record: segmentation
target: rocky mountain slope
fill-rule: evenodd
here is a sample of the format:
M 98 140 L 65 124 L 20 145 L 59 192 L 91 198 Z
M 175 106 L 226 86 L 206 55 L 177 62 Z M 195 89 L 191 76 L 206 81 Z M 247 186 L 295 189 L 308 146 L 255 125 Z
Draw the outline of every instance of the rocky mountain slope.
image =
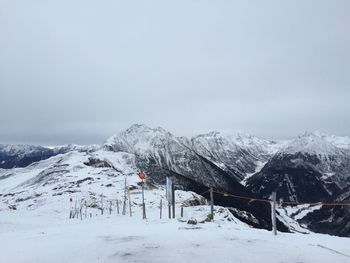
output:
M 263 140 L 253 136 L 243 133 L 222 134 L 218 132 L 210 132 L 210 133 L 199 135 L 191 138 L 191 148 L 200 155 L 206 158 L 228 173 L 236 174 L 238 180 L 242 180 L 249 174 L 255 172 L 259 164 L 266 162 L 276 149 L 278 149 L 279 144 L 273 141 Z
M 328 136 L 317 132 L 315 133 L 306 133 L 296 138 L 273 156 L 267 163 L 260 172 L 255 174 L 247 180 L 247 187 L 255 193 L 265 198 L 269 198 L 272 192 L 277 191 L 277 198 L 287 201 L 312 202 L 343 202 L 349 201 L 350 177 L 350 150 L 348 137 L 344 137 Z M 314 211 L 303 218 L 299 218 L 299 221 L 307 225 L 312 230 L 325 233 L 350 236 L 350 228 L 348 224 L 350 217 L 350 211 L 349 206 L 338 207 L 326 206 L 318 210 Z

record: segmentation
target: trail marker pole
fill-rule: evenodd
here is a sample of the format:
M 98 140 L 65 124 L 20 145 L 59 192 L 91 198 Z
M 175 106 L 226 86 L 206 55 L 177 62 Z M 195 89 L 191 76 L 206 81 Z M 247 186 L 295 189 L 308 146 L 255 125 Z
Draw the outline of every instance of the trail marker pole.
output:
M 140 172 L 138 176 L 139 176 L 139 177 L 142 181 L 141 180 L 142 192 L 142 205 L 143 215 L 143 219 L 146 219 L 146 210 L 144 196 L 144 189 L 145 181 L 144 181 L 146 177 L 145 173 L 144 172 Z
M 211 213 L 211 219 L 213 222 L 214 218 L 214 201 L 213 192 L 213 188 L 210 188 L 210 197 Z
M 276 218 L 276 192 L 273 192 L 272 194 L 271 211 L 272 228 L 274 236 L 275 235 L 277 235 Z
M 143 219 L 146 219 L 146 210 L 145 206 L 144 193 L 144 181 L 142 181 L 142 201 L 143 215 Z

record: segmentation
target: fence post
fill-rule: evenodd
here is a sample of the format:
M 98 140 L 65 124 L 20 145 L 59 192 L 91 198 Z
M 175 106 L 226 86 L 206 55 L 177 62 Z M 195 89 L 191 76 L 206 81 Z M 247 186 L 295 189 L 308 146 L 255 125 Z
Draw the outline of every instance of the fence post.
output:
M 162 219 L 162 199 L 160 199 L 160 219 Z
M 175 187 L 173 182 L 172 187 L 172 208 L 173 218 L 175 218 Z
M 103 205 L 103 192 L 101 195 L 101 214 L 102 216 L 104 211 L 102 210 L 104 210 Z
M 122 215 L 126 215 L 126 198 L 127 194 L 126 185 L 126 178 L 125 176 L 124 187 L 124 199 L 123 204 Z
M 132 215 L 132 211 L 131 204 L 132 206 L 130 191 L 129 184 L 128 187 L 128 192 L 129 206 L 129 213 L 131 217 Z
M 87 200 L 85 200 L 85 218 L 87 218 Z
M 211 212 L 211 220 L 214 220 L 214 201 L 213 192 L 213 188 L 210 188 L 210 196 Z
M 181 206 L 181 218 L 183 218 L 183 210 L 184 210 L 183 206 Z
M 277 235 L 276 218 L 276 192 L 273 192 L 272 194 L 271 211 L 272 228 L 274 236 L 275 235 Z

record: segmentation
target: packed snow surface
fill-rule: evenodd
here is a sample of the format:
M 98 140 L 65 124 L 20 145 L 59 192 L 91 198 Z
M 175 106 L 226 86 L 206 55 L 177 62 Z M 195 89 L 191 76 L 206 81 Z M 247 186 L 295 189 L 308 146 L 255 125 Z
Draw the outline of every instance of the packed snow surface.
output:
M 185 222 L 174 219 L 159 219 L 156 213 L 151 213 L 150 218 L 142 221 L 141 211 L 136 211 L 132 217 L 128 215 L 123 216 L 115 213 L 111 215 L 100 215 L 85 219 L 69 219 L 61 211 L 51 212 L 38 209 L 35 213 L 31 211 L 15 212 L 2 212 L 0 219 L 0 241 L 1 247 L 0 262 L 17 263 L 32 263 L 63 262 L 68 263 L 125 262 L 240 262 L 248 263 L 252 262 L 288 262 L 293 263 L 297 262 L 338 263 L 350 262 L 350 239 L 314 234 L 291 234 L 279 233 L 274 237 L 270 231 L 252 229 L 240 222 L 232 222 L 226 221 L 219 217 L 213 222 L 191 226 Z M 209 207 L 202 207 L 188 209 L 185 214 L 185 218 L 199 217 L 201 213 L 209 213 Z

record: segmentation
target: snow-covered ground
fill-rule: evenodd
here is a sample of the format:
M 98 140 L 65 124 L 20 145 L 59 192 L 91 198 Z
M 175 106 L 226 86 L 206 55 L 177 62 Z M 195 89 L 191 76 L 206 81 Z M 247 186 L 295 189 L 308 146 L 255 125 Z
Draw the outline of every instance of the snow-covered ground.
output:
M 67 263 L 112 262 L 252 262 L 314 262 L 321 263 L 350 262 L 350 239 L 316 234 L 292 234 L 280 233 L 274 237 L 270 231 L 253 229 L 238 220 L 230 221 L 227 210 L 217 207 L 215 211 L 221 211 L 216 217 L 214 222 L 199 223 L 195 225 L 186 224 L 188 219 L 195 218 L 199 221 L 205 218 L 209 211 L 209 206 L 199 206 L 195 207 L 186 207 L 183 221 L 178 214 L 177 219 L 167 219 L 164 212 L 163 219 L 159 219 L 159 209 L 148 210 L 148 220 L 142 220 L 141 207 L 133 207 L 133 216 L 119 214 L 115 211 L 105 214 L 81 219 L 68 219 L 68 208 L 64 213 L 58 210 L 54 211 L 44 208 L 40 208 L 33 211 L 1 211 L 0 216 L 0 262 L 9 263 L 32 263 L 63 262 Z

